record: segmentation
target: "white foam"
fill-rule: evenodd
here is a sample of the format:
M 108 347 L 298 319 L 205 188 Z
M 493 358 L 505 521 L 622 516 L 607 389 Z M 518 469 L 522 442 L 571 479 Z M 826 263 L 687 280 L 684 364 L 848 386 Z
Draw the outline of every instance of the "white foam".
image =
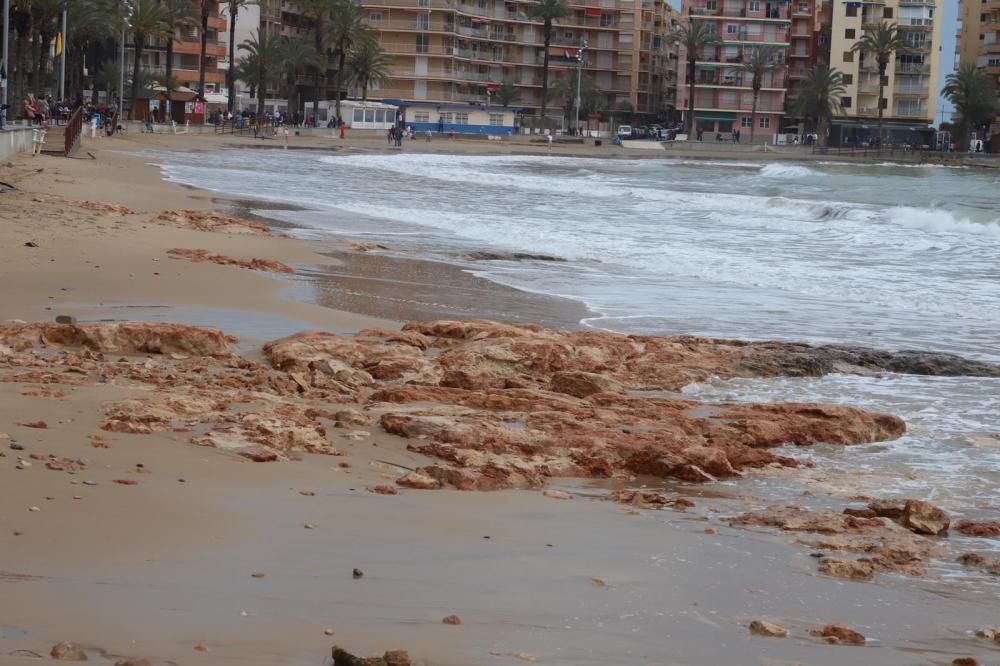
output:
M 907 207 L 892 207 L 887 212 L 887 219 L 894 224 L 937 234 L 965 234 L 1000 238 L 1000 219 L 989 221 L 978 222 L 965 218 L 956 217 L 953 213 L 947 211 Z
M 806 167 L 798 165 L 776 162 L 765 165 L 760 171 L 760 175 L 769 178 L 803 178 L 820 175 L 818 173 Z

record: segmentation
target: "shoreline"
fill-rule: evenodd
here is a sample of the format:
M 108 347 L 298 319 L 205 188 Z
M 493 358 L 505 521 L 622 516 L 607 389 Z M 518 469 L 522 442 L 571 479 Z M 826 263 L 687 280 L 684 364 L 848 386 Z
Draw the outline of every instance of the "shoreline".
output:
M 648 510 L 588 499 L 585 482 L 556 480 L 577 499 L 563 502 L 534 491 L 404 490 L 395 497 L 365 491 L 435 459 L 413 451 L 407 439 L 366 426 L 328 430 L 343 456 L 301 454 L 281 463 L 253 464 L 216 449 L 193 446 L 186 435 L 165 431 L 142 435 L 100 430 L 104 403 L 150 396 L 118 378 L 92 386 L 73 385 L 74 373 L 59 372 L 54 381 L 0 382 L 0 429 L 31 453 L 88 458 L 88 468 L 72 475 L 44 469 L 44 461 L 16 470 L 17 453 L 1 441 L 0 484 L 9 490 L 7 508 L 0 512 L 0 587 L 0 654 L 20 663 L 18 649 L 44 653 L 58 640 L 74 640 L 117 656 L 144 656 L 156 663 L 312 664 L 338 643 L 362 655 L 403 648 L 427 666 L 463 666 L 525 663 L 589 665 L 662 663 L 695 664 L 791 663 L 836 666 L 855 659 L 880 666 L 911 664 L 915 654 L 944 663 L 968 653 L 989 660 L 998 650 L 969 636 L 970 630 L 996 620 L 990 600 L 942 581 L 884 576 L 872 584 L 819 577 L 809 553 L 775 533 L 731 527 L 728 518 L 758 499 L 712 502 L 712 486 L 701 486 L 694 512 Z M 0 307 L 0 320 L 50 321 L 60 313 L 96 320 L 145 318 L 218 326 L 243 338 L 239 350 L 253 359 L 261 343 L 304 327 L 348 334 L 371 326 L 394 329 L 411 314 L 466 319 L 473 312 L 560 310 L 549 325 L 575 317 L 573 306 L 547 298 L 534 299 L 446 264 L 337 249 L 329 254 L 309 241 L 281 237 L 209 233 L 149 223 L 163 209 L 213 210 L 239 201 L 163 181 L 158 170 L 135 169 L 135 159 L 101 152 L 95 162 L 20 159 L 2 169 L 28 186 L 7 203 L 2 239 L 11 257 L 0 270 L 8 288 Z M 299 266 L 300 275 L 285 279 L 240 268 L 170 258 L 165 251 L 175 247 L 202 249 L 242 260 L 260 258 Z M 864 648 L 829 645 L 808 636 L 808 629 L 834 621 L 848 623 L 874 640 Z M 760 616 L 790 627 L 793 639 L 751 637 L 745 625 Z M 421 286 L 442 279 L 454 288 L 448 303 L 420 301 Z M 190 360 L 148 356 L 135 362 L 135 372 Z M 79 207 L 80 199 L 128 206 L 134 214 Z M 380 276 L 407 274 L 412 294 Z M 314 302 L 293 300 L 295 290 L 321 290 Z M 462 626 L 441 625 L 441 617 L 460 614 Z M 115 663 L 95 649 L 91 661 Z M 67 395 L 28 395 L 58 388 Z M 108 448 L 91 446 L 96 433 Z M 48 429 L 25 426 L 46 420 Z M 319 265 L 328 275 L 309 274 Z

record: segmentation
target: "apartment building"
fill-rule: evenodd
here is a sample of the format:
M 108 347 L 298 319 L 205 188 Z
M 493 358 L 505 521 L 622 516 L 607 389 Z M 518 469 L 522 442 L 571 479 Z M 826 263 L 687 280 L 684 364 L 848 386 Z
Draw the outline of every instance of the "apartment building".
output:
M 788 78 L 787 66 L 791 35 L 793 8 L 787 0 L 684 0 L 681 10 L 687 20 L 707 23 L 717 35 L 716 43 L 705 48 L 697 55 L 694 108 L 698 126 L 711 136 L 738 130 L 748 139 L 753 124 L 752 115 L 753 95 L 751 76 L 739 70 L 738 66 L 752 48 L 770 44 L 779 50 L 780 68 L 765 75 L 757 104 L 755 140 L 770 141 L 778 132 L 784 109 Z M 678 55 L 682 75 L 678 83 L 679 109 L 688 110 L 687 53 L 682 48 Z M 811 53 L 811 46 L 805 46 L 803 54 Z M 797 43 L 806 43 L 804 35 Z M 796 11 L 801 7 L 796 0 Z
M 540 111 L 542 68 L 544 53 L 542 24 L 528 18 L 526 0 L 364 0 L 365 21 L 377 32 L 381 45 L 393 58 L 393 80 L 386 86 L 368 94 L 404 107 L 408 123 L 419 129 L 441 129 L 442 125 L 461 131 L 479 132 L 499 128 L 513 129 L 519 122 L 518 114 L 535 115 Z M 676 97 L 676 56 L 665 35 L 676 22 L 677 14 L 662 0 L 570 0 L 571 16 L 556 21 L 551 35 L 549 85 L 553 88 L 558 78 L 581 66 L 606 97 L 608 111 L 655 115 L 672 110 Z M 506 108 L 495 103 L 494 93 L 506 82 L 515 85 L 518 95 L 515 103 Z M 564 99 L 550 98 L 548 106 L 552 119 L 563 116 Z
M 976 63 L 977 67 L 996 82 L 1000 89 L 1000 0 L 960 0 L 959 9 L 960 26 L 957 35 L 956 51 L 957 55 L 956 65 L 972 62 Z M 1000 131 L 1000 117 L 991 122 L 990 133 L 995 137 Z M 993 152 L 1000 152 L 1000 142 L 992 141 Z
M 791 17 L 790 40 L 787 56 L 787 86 L 785 99 L 786 115 L 784 119 L 785 131 L 796 133 L 805 129 L 801 124 L 801 119 L 795 118 L 792 111 L 799 89 L 807 74 L 829 51 L 832 0 L 791 0 L 790 13 Z
M 883 85 L 883 112 L 885 127 L 884 142 L 919 144 L 927 143 L 928 128 L 935 121 L 941 25 L 941 0 L 871 0 L 855 1 L 833 0 L 829 63 L 844 74 L 846 91 L 842 101 L 843 115 L 834 120 L 830 136 L 832 145 L 855 145 L 875 138 L 879 99 L 879 79 L 878 64 L 872 56 L 851 50 L 867 29 L 875 27 L 881 22 L 895 23 L 907 44 L 906 53 L 898 53 L 887 69 Z

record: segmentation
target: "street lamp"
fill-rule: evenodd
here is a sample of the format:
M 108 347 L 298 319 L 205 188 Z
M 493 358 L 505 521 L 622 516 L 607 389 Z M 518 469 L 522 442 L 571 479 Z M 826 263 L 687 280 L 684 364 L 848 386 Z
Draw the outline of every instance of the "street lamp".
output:
M 576 109 L 576 121 L 574 129 L 579 131 L 580 123 L 581 97 L 581 92 L 582 72 L 584 61 L 584 53 L 587 46 L 587 41 L 584 39 L 580 48 L 577 52 L 576 57 L 578 61 L 578 77 L 576 97 L 575 101 Z

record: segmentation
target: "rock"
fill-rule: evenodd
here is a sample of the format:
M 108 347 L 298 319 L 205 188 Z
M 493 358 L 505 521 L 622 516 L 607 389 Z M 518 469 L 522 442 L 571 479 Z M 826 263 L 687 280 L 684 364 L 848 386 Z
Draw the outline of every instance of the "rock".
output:
M 819 629 L 810 630 L 811 635 L 822 637 L 828 642 L 837 644 L 858 645 L 863 645 L 866 640 L 865 636 L 858 632 L 843 625 L 835 623 L 831 623 Z
M 305 523 L 304 526 L 305 529 L 309 529 L 310 530 L 315 529 L 315 525 L 310 523 Z
M 952 666 L 980 666 L 980 662 L 976 658 L 970 657 L 965 657 L 961 658 L 956 658 L 951 662 Z
M 371 491 L 376 494 L 391 495 L 397 495 L 398 491 L 395 487 L 387 485 L 376 485 Z
M 918 534 L 937 535 L 946 535 L 950 524 L 949 516 L 941 509 L 927 502 L 919 500 L 906 500 L 900 524 Z
M 987 538 L 995 538 L 1000 537 L 1000 521 L 975 521 L 964 519 L 959 521 L 955 525 L 955 531 L 964 536 Z
M 55 319 L 56 323 L 63 324 L 71 325 L 75 325 L 76 321 L 75 317 L 68 315 L 58 315 Z
M 167 251 L 172 257 L 182 257 L 194 262 L 208 262 L 223 265 L 231 265 L 253 270 L 277 273 L 294 274 L 295 270 L 281 262 L 271 260 L 254 258 L 247 260 L 238 259 L 219 254 L 214 254 L 204 249 L 193 249 L 175 248 Z
M 251 575 L 252 577 L 258 579 L 263 578 L 267 575 L 263 572 L 253 572 Z
M 443 624 L 452 625 L 458 625 L 463 624 L 459 616 L 452 614 L 454 615 L 449 615 L 443 618 L 442 621 Z
M 363 571 L 357 568 L 354 568 L 352 574 L 353 578 L 355 579 L 359 579 L 363 577 L 364 575 Z
M 403 650 L 392 650 L 385 653 L 383 657 L 387 666 L 413 666 L 408 652 Z
M 44 421 L 37 421 L 33 422 L 18 422 L 17 425 L 24 427 L 36 429 L 48 429 L 48 424 Z
M 30 506 L 28 510 L 30 511 L 28 512 L 39 512 L 42 510 L 37 506 Z
M 22 451 L 20 450 L 25 450 L 25 447 L 21 444 L 16 442 L 12 442 L 9 446 L 10 449 L 15 450 Z
M 788 630 L 780 626 L 761 619 L 754 619 L 749 625 L 749 630 L 751 634 L 765 636 L 784 638 L 788 636 Z
M 568 500 L 572 499 L 572 495 L 566 492 L 558 490 L 550 489 L 543 492 L 544 496 L 554 499 L 563 500 Z
M 334 413 L 334 418 L 339 427 L 362 426 L 369 426 L 373 421 L 372 417 L 360 411 L 353 409 L 343 409 Z
M 333 666 L 359 666 L 358 663 L 359 659 L 354 655 L 339 646 L 332 646 L 332 652 Z
M 210 652 L 210 648 L 207 646 L 203 644 L 198 644 L 193 647 L 194 651 L 205 653 Z
M 330 636 L 334 635 L 335 631 L 331 628 L 327 628 L 323 631 L 325 635 Z
M 154 223 L 201 231 L 231 234 L 242 234 L 271 235 L 270 231 L 266 225 L 210 211 L 180 210 L 165 211 L 153 220 Z
M 820 573 L 827 575 L 851 580 L 864 581 L 869 581 L 874 579 L 875 567 L 870 561 L 858 560 L 844 560 L 825 557 L 820 559 L 818 568 Z
M 386 663 L 383 657 L 379 656 L 374 657 L 365 657 L 357 659 L 357 666 L 386 666 Z
M 553 391 L 570 395 L 580 398 L 584 398 L 597 393 L 625 393 L 625 387 L 619 382 L 604 375 L 590 372 L 564 372 L 553 373 L 551 381 L 551 387 Z
M 410 472 L 396 479 L 396 483 L 401 486 L 416 489 L 438 489 L 442 487 L 442 483 L 436 479 L 425 474 L 417 472 Z
M 152 662 L 148 659 L 144 658 L 128 658 L 123 660 L 119 660 L 115 662 L 115 666 L 153 666 Z
M 71 325 L 52 323 L 42 323 L 0 326 L 0 341 L 18 348 L 30 348 L 40 345 L 64 347 L 80 347 L 99 352 L 129 354 L 161 354 L 180 353 L 196 356 L 227 358 L 233 356 L 227 344 L 236 340 L 216 329 L 156 322 L 102 322 Z
M 53 646 L 50 652 L 50 656 L 54 659 L 58 660 L 75 661 L 87 661 L 88 657 L 83 647 L 76 643 L 64 641 L 58 643 Z

